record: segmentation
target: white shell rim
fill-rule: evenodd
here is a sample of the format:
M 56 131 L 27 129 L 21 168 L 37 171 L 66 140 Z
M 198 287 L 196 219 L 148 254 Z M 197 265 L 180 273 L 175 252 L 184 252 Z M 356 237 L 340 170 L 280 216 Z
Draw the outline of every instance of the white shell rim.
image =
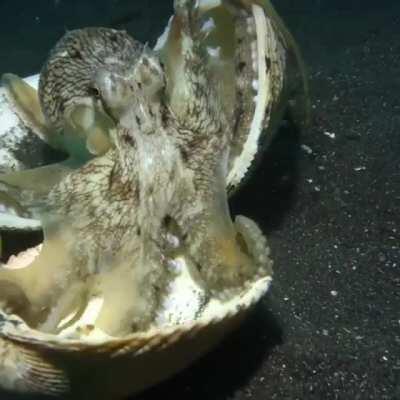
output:
M 256 304 L 268 290 L 272 280 L 272 276 L 266 276 L 250 283 L 250 287 L 227 305 L 221 307 L 215 312 L 210 312 L 206 315 L 199 317 L 196 321 L 186 322 L 178 325 L 156 328 L 152 328 L 145 332 L 136 332 L 123 337 L 109 337 L 98 340 L 93 340 L 61 338 L 56 335 L 44 333 L 28 327 L 21 318 L 15 315 L 10 315 L 0 309 L 0 337 L 16 342 L 29 344 L 38 347 L 72 351 L 76 350 L 81 351 L 84 347 L 91 348 L 114 344 L 120 347 L 132 341 L 148 341 L 153 337 L 161 338 L 168 337 L 180 332 L 182 333 L 187 332 L 213 324 L 217 324 L 224 320 L 234 316 Z
M 39 220 L 29 218 L 25 218 L 12 214 L 4 213 L 0 213 L 0 229 L 5 231 L 10 230 L 41 230 L 41 224 Z
M 266 44 L 267 26 L 268 22 L 263 9 L 259 6 L 253 3 L 252 8 L 253 18 L 256 29 L 257 53 L 258 85 L 256 97 L 256 106 L 251 124 L 250 131 L 244 144 L 241 154 L 235 158 L 232 166 L 227 177 L 227 183 L 234 187 L 238 185 L 244 177 L 250 167 L 257 152 L 259 139 L 263 130 L 263 123 L 267 104 L 269 100 L 268 96 L 270 92 L 270 84 L 267 78 L 266 65 L 265 56 L 266 58 Z

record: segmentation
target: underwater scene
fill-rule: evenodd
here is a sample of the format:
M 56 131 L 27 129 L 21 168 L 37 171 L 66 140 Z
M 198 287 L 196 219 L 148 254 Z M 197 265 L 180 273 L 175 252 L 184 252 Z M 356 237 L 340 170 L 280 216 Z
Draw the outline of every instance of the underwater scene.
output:
M 400 400 L 400 78 L 400 2 L 392 0 L 301 0 L 45 0 L 37 2 L 3 0 L 0 5 L 3 22 L 0 28 L 0 251 L 0 400 L 83 399 L 158 399 L 162 396 L 194 400 L 343 399 Z

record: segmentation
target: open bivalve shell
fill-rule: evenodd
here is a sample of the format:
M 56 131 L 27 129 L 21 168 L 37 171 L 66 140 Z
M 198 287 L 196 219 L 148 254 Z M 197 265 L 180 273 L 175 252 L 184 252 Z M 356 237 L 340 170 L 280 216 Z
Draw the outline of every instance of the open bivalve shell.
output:
M 228 302 L 220 302 L 214 299 L 204 304 L 199 300 L 202 296 L 202 289 L 196 286 L 188 276 L 184 260 L 180 260 L 181 272 L 174 283 L 175 287 L 170 296 L 165 301 L 166 306 L 152 328 L 145 332 L 140 332 L 121 337 L 110 337 L 96 329 L 95 322 L 98 305 L 96 301 L 89 303 L 81 318 L 75 325 L 73 331 L 69 329 L 57 335 L 47 334 L 28 327 L 20 317 L 0 311 L 0 384 L 3 389 L 26 394 L 40 394 L 77 399 L 82 398 L 110 399 L 123 397 L 142 390 L 166 379 L 189 365 L 216 345 L 230 332 L 240 324 L 251 308 L 268 290 L 272 276 L 264 276 L 249 284 L 243 291 Z M 12 267 L 20 263 L 25 264 L 41 250 L 37 248 L 28 250 L 11 261 Z M 74 338 L 81 328 L 82 332 L 79 339 Z
M 13 101 L 4 87 L 0 87 L 0 172 L 3 173 L 27 169 L 43 165 L 53 161 L 51 154 L 51 149 L 31 128 L 20 116 L 18 112 L 18 107 Z M 22 216 L 18 205 L 10 201 L 1 197 L 0 204 L 0 230 L 20 230 L 24 231 L 39 230 L 41 225 L 39 220 Z M 36 89 L 38 85 L 39 75 L 34 75 L 24 79 L 27 84 Z
M 0 291 L 10 291 L 6 294 L 14 300 L 12 311 L 0 302 L 0 386 L 6 390 L 27 394 L 55 395 L 70 398 L 103 399 L 118 398 L 138 392 L 167 378 L 186 367 L 217 344 L 244 319 L 253 305 L 267 292 L 272 278 L 272 263 L 265 238 L 253 222 L 243 217 L 223 225 L 230 216 L 227 201 L 227 190 L 234 190 L 248 174 L 261 150 L 270 140 L 285 111 L 306 98 L 306 86 L 300 57 L 293 39 L 267 0 L 203 0 L 197 1 L 175 0 L 176 12 L 154 49 L 156 58 L 144 52 L 139 55 L 152 65 L 156 84 L 149 89 L 165 84 L 157 75 L 165 66 L 167 107 L 173 132 L 192 122 L 185 106 L 195 100 L 188 59 L 205 68 L 212 79 L 220 77 L 217 87 L 208 88 L 203 75 L 194 77 L 221 102 L 210 110 L 221 118 L 211 128 L 228 121 L 232 128 L 221 157 L 217 157 L 222 166 L 216 172 L 216 182 L 211 193 L 221 195 L 209 204 L 213 207 L 205 224 L 211 238 L 222 239 L 216 244 L 200 240 L 194 235 L 192 252 L 203 262 L 202 269 L 206 270 L 207 264 L 199 255 L 205 254 L 216 265 L 218 260 L 230 266 L 254 261 L 256 272 L 245 279 L 246 271 L 237 274 L 245 282 L 226 296 L 218 294 L 218 280 L 209 274 L 203 281 L 195 276 L 192 257 L 186 257 L 186 253 L 168 256 L 173 278 L 168 283 L 168 290 L 149 328 L 122 335 L 111 335 L 100 328 L 98 323 L 105 301 L 101 295 L 89 297 L 82 312 L 57 319 L 56 333 L 28 323 L 24 314 L 29 295 L 30 281 L 20 293 L 17 286 L 5 286 L 6 278 L 0 281 Z M 82 240 L 84 244 L 102 240 L 95 229 L 106 237 L 108 230 L 94 225 L 92 239 L 83 234 L 78 240 L 80 223 L 99 219 L 95 213 L 75 214 L 76 199 L 91 198 L 90 184 L 101 190 L 106 175 L 101 168 L 112 168 L 125 154 L 117 141 L 128 137 L 123 129 L 116 141 L 119 154 L 113 149 L 98 153 L 88 147 L 94 157 L 86 164 L 62 164 L 56 177 L 61 183 L 55 192 L 48 190 L 60 205 L 65 198 L 69 203 L 56 218 L 45 220 L 44 232 L 58 247 L 49 252 L 45 244 L 12 257 L 3 269 L 15 270 L 26 267 L 45 249 L 50 255 L 43 271 L 50 271 L 59 249 L 64 250 L 70 264 L 80 260 L 74 252 L 77 248 L 64 241 Z M 32 89 L 37 87 L 37 76 L 25 81 L 33 87 L 18 89 L 22 81 L 7 75 L 8 89 L 0 88 L 0 166 L 3 172 L 27 169 L 48 163 L 44 151 L 38 151 L 38 160 L 29 160 L 29 152 L 19 152 L 33 136 L 45 140 L 39 146 L 47 146 L 49 131 L 44 118 L 30 118 L 30 113 L 39 104 Z M 7 177 L 0 180 L 0 229 L 32 230 L 42 226 L 36 216 L 18 208 L 21 204 L 10 204 L 1 192 L 14 193 L 20 181 L 18 176 L 7 181 Z M 110 197 L 105 196 L 96 210 L 100 216 L 111 215 Z M 147 145 L 146 138 L 127 138 L 130 143 Z M 40 321 L 44 296 L 35 311 Z M 74 189 L 77 180 L 79 189 L 76 198 L 66 188 Z M 196 10 L 189 19 L 185 13 L 189 5 Z M 65 224 L 66 216 L 78 216 L 78 220 Z M 204 48 L 199 52 L 195 41 L 200 39 Z M 65 234 L 59 226 L 67 226 L 71 230 Z M 52 300 L 56 302 L 59 292 L 54 291 Z M 13 96 L 9 89 L 15 89 L 20 96 Z M 123 256 L 118 260 L 118 267 L 124 264 Z M 184 171 L 180 177 L 193 176 Z M 63 260 L 56 266 L 62 271 Z M 143 232 L 135 230 L 137 239 Z M 168 165 L 168 156 L 161 164 Z M 24 181 L 21 187 L 32 185 Z M 71 271 L 80 269 L 73 264 Z M 162 61 L 163 67 L 158 64 L 157 57 Z M 30 94 L 33 102 L 30 108 Z

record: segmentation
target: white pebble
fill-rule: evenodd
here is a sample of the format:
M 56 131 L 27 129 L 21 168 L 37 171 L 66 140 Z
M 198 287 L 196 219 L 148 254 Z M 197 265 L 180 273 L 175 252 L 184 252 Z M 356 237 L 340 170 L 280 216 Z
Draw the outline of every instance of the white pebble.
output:
M 325 135 L 332 139 L 335 139 L 336 136 L 335 133 L 327 132 L 329 131 L 325 131 L 323 132 L 324 134 Z
M 303 150 L 308 154 L 312 154 L 313 152 L 313 151 L 308 145 L 302 144 L 301 147 L 302 151 Z

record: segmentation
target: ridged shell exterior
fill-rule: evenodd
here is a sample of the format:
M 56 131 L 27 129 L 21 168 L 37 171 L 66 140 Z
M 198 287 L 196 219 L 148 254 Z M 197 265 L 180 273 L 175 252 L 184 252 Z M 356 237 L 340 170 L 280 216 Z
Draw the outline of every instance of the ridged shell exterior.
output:
M 155 329 L 145 333 L 136 333 L 121 339 L 117 338 L 96 343 L 87 343 L 75 340 L 63 340 L 53 335 L 47 335 L 30 329 L 18 318 L 0 312 L 0 386 L 24 393 L 55 395 L 73 399 L 108 399 L 119 398 L 142 390 L 168 378 L 189 365 L 220 342 L 222 338 L 237 327 L 252 307 L 268 289 L 271 279 L 267 277 L 254 282 L 236 302 L 231 304 L 222 312 L 218 312 L 213 317 L 201 318 L 194 322 L 173 327 Z
M 46 162 L 46 155 L 50 154 L 49 146 L 38 137 L 21 119 L 17 114 L 15 106 L 8 97 L 4 88 L 0 87 L 0 172 L 5 172 L 11 170 L 18 170 L 36 167 L 42 165 Z M 37 87 L 39 75 L 35 75 L 25 79 L 25 81 L 34 87 Z
M 20 115 L 17 114 L 16 107 L 13 103 L 3 87 L 0 87 L 0 173 L 23 170 L 38 167 L 50 162 L 54 162 L 53 150 L 24 122 Z M 23 218 L 7 210 L 6 207 L 0 207 L 0 230 L 15 230 L 28 231 L 40 229 L 41 224 L 38 220 Z M 33 87 L 37 87 L 39 75 L 35 75 L 25 78 L 26 82 Z

